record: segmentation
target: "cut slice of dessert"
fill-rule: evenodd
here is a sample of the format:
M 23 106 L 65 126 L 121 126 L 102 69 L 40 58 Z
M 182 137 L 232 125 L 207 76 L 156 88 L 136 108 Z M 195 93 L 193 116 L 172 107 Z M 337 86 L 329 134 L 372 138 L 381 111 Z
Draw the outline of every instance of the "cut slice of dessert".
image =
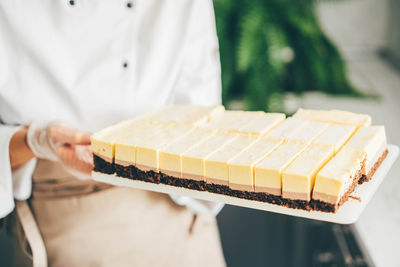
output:
M 282 191 L 282 173 L 285 168 L 307 147 L 307 143 L 296 141 L 286 141 L 282 144 L 275 150 L 259 163 L 255 166 L 254 170 L 255 174 L 255 192 L 263 192 L 271 194 L 280 196 Z
M 115 144 L 118 140 L 123 138 L 129 135 L 139 131 L 145 127 L 149 125 L 145 120 L 140 118 L 136 119 L 124 121 L 112 126 L 110 126 L 96 133 L 91 136 L 91 144 L 94 156 L 94 171 L 100 171 L 106 173 L 111 174 L 115 172 L 113 164 L 115 155 Z
M 311 143 L 311 142 L 325 131 L 331 124 L 323 122 L 306 121 L 308 122 L 302 126 L 304 127 L 299 128 L 294 135 L 289 135 L 287 139 L 290 140 L 295 140 L 307 143 L 307 144 Z
M 120 139 L 115 142 L 115 165 L 118 176 L 127 176 L 126 172 L 129 171 L 123 167 L 129 167 L 136 166 L 136 153 L 135 149 L 137 144 L 143 142 L 149 138 L 155 137 L 158 133 L 163 131 L 169 127 L 173 127 L 173 125 L 169 123 L 159 123 L 155 124 L 150 124 L 139 131 L 126 136 Z M 133 178 L 131 173 L 128 177 Z
M 288 118 L 276 127 L 266 134 L 266 136 L 274 137 L 279 138 L 284 138 L 286 139 L 295 135 L 297 131 L 298 131 L 308 123 L 307 121 L 299 119 L 293 118 Z
M 334 153 L 337 153 L 341 148 L 349 139 L 357 129 L 356 126 L 352 125 L 336 124 L 332 124 L 331 126 L 318 137 L 314 140 L 311 142 L 315 144 L 320 144 L 333 145 L 334 147 Z
M 364 114 L 358 114 L 346 111 L 336 110 L 321 110 L 301 109 L 301 108 L 292 116 L 295 118 L 314 121 L 329 122 L 339 124 L 345 124 L 354 125 L 358 127 L 368 126 L 371 125 L 371 116 Z
M 159 150 L 178 140 L 191 132 L 195 128 L 189 124 L 177 124 L 163 129 L 156 134 L 143 139 L 135 145 L 135 154 L 136 152 L 135 166 L 139 169 L 145 171 L 150 171 L 159 172 Z
M 332 207 L 334 211 L 345 201 L 347 200 L 349 196 L 356 186 L 364 171 L 365 158 L 366 154 L 363 150 L 350 148 L 351 147 L 343 147 L 317 174 L 314 188 L 312 198 L 326 203 Z
M 229 161 L 228 165 L 229 173 L 229 187 L 234 190 L 239 190 L 253 192 L 254 190 L 254 166 L 259 162 L 266 157 L 273 151 L 282 143 L 284 139 L 280 138 L 264 136 L 243 151 L 235 157 Z
M 225 109 L 222 105 L 216 105 L 212 107 L 208 107 L 191 105 L 170 105 L 163 108 L 150 113 L 144 118 L 152 122 L 173 122 L 189 124 L 196 126 L 202 125 L 206 123 L 213 118 L 218 116 L 224 113 Z
M 360 179 L 360 183 L 367 181 L 371 179 L 375 172 L 387 155 L 387 144 L 385 130 L 384 126 L 369 126 L 367 127 L 363 127 L 356 131 L 356 132 L 345 145 L 345 147 L 350 147 L 355 149 L 359 149 L 363 150 L 366 154 L 365 165 L 365 171 L 362 178 Z
M 228 186 L 229 181 L 229 177 L 228 162 L 245 149 L 252 144 L 257 141 L 258 137 L 253 135 L 245 134 L 238 134 L 236 137 L 205 158 L 205 170 L 206 182 L 212 184 L 216 184 Z
M 282 197 L 288 199 L 310 201 L 311 199 L 311 194 L 314 184 L 316 175 L 321 168 L 329 161 L 333 155 L 333 145 L 323 145 L 311 144 L 282 172 Z
M 196 130 L 191 132 L 177 141 L 172 143 L 166 147 L 160 149 L 159 154 L 159 165 L 160 171 L 170 176 L 178 178 L 182 178 L 182 156 L 184 152 L 185 152 L 197 144 L 202 142 L 216 133 L 216 130 L 211 130 L 207 129 L 197 128 Z
M 250 123 L 245 125 L 240 131 L 246 133 L 261 136 L 265 134 L 274 128 L 285 120 L 285 114 L 281 113 L 263 113 L 259 116 L 255 116 L 257 117 L 250 122 Z
M 240 131 L 254 120 L 263 115 L 265 113 L 260 111 L 256 112 L 234 111 L 226 111 L 209 122 L 208 124 L 204 125 L 205 128 L 214 129 L 224 130 L 234 132 Z
M 197 181 L 205 181 L 205 158 L 212 153 L 228 142 L 238 135 L 234 133 L 224 132 L 217 132 L 216 134 L 197 144 L 193 146 L 182 154 L 182 179 L 191 179 Z

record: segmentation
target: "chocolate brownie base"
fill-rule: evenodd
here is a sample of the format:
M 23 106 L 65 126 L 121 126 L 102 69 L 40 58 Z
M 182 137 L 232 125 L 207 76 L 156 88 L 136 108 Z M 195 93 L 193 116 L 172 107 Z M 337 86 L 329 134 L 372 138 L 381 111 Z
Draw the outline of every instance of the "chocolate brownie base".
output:
M 113 162 L 111 163 L 106 161 L 100 157 L 94 154 L 93 156 L 94 158 L 94 171 L 100 172 L 102 173 L 111 174 L 115 173 L 114 163 Z
M 363 176 L 359 179 L 358 184 L 363 184 L 361 183 L 367 182 L 371 180 L 376 171 L 387 156 L 388 152 L 388 150 L 385 150 L 383 154 L 382 154 L 374 165 L 371 169 L 367 175 L 361 175 Z
M 208 184 L 203 181 L 197 181 L 189 179 L 182 179 L 170 176 L 163 173 L 157 173 L 153 171 L 143 171 L 133 166 L 129 166 L 127 167 L 115 164 L 115 169 L 118 176 L 134 180 L 137 180 L 159 184 L 159 183 L 202 191 L 208 191 L 214 193 L 222 194 L 239 198 L 264 202 L 280 205 L 290 208 L 308 210 L 315 210 L 327 212 L 335 212 L 337 207 L 334 205 L 316 200 L 311 200 L 310 202 L 299 200 L 293 200 L 285 199 L 280 196 L 271 195 L 266 193 L 258 192 L 252 192 L 236 190 L 232 190 L 228 186 L 213 184 Z

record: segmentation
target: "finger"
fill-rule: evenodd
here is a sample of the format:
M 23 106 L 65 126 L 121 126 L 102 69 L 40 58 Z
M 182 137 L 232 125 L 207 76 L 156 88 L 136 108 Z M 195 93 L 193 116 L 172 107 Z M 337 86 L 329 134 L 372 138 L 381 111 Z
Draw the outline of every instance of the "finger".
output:
M 50 138 L 54 141 L 52 142 L 61 144 L 82 145 L 89 145 L 90 143 L 90 138 L 91 134 L 90 133 L 68 127 L 65 123 L 61 123 L 57 122 L 51 125 L 49 130 Z
M 91 152 L 91 146 L 61 146 L 57 148 L 57 152 L 62 162 L 66 167 L 82 173 L 90 175 L 90 174 L 94 167 L 93 160 L 93 156 Z

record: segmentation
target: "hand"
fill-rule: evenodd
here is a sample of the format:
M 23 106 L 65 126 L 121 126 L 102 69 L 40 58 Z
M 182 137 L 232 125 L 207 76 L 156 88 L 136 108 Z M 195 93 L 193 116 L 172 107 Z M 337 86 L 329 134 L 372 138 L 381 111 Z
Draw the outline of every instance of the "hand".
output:
M 78 178 L 86 179 L 90 178 L 90 174 L 93 169 L 93 158 L 90 143 L 90 133 L 84 132 L 70 127 L 66 124 L 61 122 L 54 122 L 50 123 L 33 123 L 28 127 L 27 141 L 28 145 L 36 157 L 59 162 L 72 174 Z

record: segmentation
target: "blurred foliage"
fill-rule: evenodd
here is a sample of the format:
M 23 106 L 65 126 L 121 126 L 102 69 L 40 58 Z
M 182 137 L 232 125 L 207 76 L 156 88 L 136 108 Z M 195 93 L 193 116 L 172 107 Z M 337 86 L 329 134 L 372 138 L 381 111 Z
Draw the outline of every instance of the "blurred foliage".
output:
M 315 12 L 315 0 L 300 0 L 296 1 L 282 0 L 259 0 L 247 1 L 215 0 L 214 2 L 221 57 L 223 93 L 223 100 L 225 104 L 234 99 L 243 99 L 246 110 L 283 111 L 283 93 L 287 92 L 302 93 L 306 91 L 320 91 L 331 94 L 340 95 L 361 95 L 350 84 L 346 75 L 346 67 L 338 50 L 322 31 Z

